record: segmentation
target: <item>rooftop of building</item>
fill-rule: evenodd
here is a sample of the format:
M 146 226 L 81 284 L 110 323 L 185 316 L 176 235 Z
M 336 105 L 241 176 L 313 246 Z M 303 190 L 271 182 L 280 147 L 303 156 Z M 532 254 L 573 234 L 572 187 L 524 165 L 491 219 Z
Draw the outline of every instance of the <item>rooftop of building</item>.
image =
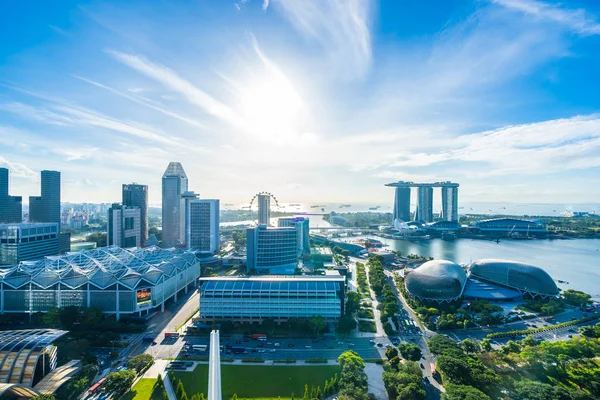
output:
M 187 176 L 180 162 L 170 162 L 168 166 L 163 175 L 163 178 L 169 176 L 178 176 L 187 179 Z
M 18 264 L 0 269 L 0 281 L 14 288 L 20 287 L 27 283 L 31 282 L 40 287 L 46 288 L 54 285 L 59 282 L 71 288 L 75 288 L 88 283 L 100 288 L 105 288 L 118 282 L 126 287 L 134 288 L 142 279 L 150 284 L 155 284 L 164 275 L 169 277 L 195 263 L 197 259 L 193 253 L 180 249 L 165 249 L 154 247 L 125 249 L 115 246 L 110 246 L 76 252 L 70 252 L 60 256 L 53 256 L 34 261 L 23 261 Z
M 417 183 L 410 181 L 400 181 L 396 182 L 385 184 L 385 186 L 392 187 L 404 187 L 408 188 L 413 187 L 459 187 L 459 183 L 454 183 L 450 181 L 441 181 L 430 183 Z
M 300 275 L 263 275 L 241 276 L 230 276 L 208 277 L 200 278 L 200 281 L 325 281 L 345 281 L 344 277 L 338 274 L 339 275 L 306 275 L 308 276 Z

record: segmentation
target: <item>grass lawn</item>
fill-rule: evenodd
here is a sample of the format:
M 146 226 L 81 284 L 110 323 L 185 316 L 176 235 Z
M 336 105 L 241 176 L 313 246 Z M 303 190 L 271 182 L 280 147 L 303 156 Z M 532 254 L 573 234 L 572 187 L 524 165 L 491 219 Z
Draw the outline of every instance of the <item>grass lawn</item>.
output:
M 227 399 L 236 393 L 240 399 L 277 399 L 280 395 L 282 400 L 289 399 L 292 393 L 296 396 L 302 396 L 304 391 L 304 385 L 323 387 L 324 381 L 332 378 L 335 374 L 340 372 L 339 366 L 282 366 L 236 365 L 221 365 L 223 399 Z M 199 364 L 193 372 L 175 372 L 175 376 L 182 381 L 189 399 L 194 393 L 206 393 L 208 385 L 208 364 Z
M 122 397 L 123 400 L 163 400 L 160 391 L 154 389 L 156 379 L 143 378 L 138 381 L 133 387 L 129 393 Z

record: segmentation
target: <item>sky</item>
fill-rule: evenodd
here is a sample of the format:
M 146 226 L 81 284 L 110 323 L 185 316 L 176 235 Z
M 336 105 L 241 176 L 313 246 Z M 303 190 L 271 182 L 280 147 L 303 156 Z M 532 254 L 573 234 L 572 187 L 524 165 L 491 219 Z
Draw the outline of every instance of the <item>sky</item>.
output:
M 11 195 L 39 195 L 39 171 L 46 169 L 62 171 L 62 200 L 70 202 L 120 202 L 122 183 L 136 182 L 149 185 L 150 204 L 161 204 L 161 176 L 170 161 L 180 161 L 188 174 L 190 188 L 205 198 L 219 198 L 223 202 L 248 202 L 259 190 L 273 193 L 281 202 L 392 202 L 393 190 L 383 184 L 399 180 L 420 182 L 448 180 L 460 183 L 459 201 L 479 202 L 593 203 L 600 198 L 600 1 L 468 0 L 316 0 L 74 1 L 46 2 L 26 0 L 0 3 L 0 165 L 11 170 Z

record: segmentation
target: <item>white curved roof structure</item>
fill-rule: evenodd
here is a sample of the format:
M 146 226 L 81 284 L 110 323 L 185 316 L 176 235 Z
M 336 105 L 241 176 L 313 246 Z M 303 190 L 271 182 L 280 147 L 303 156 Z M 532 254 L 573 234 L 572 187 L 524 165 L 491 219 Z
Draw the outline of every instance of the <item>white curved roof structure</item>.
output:
M 48 257 L 35 261 L 26 261 L 7 268 L 0 269 L 0 282 L 16 289 L 30 282 L 40 288 L 45 289 L 60 283 L 72 289 L 78 288 L 88 283 L 100 289 L 104 289 L 116 283 L 131 289 L 135 288 L 142 279 L 152 284 L 157 282 L 164 274 L 168 277 L 172 276 L 179 270 L 185 269 L 195 262 L 195 254 L 179 249 L 164 249 L 157 247 L 123 249 L 116 246 L 111 246 L 58 256 Z
M 423 264 L 407 275 L 405 279 L 405 285 L 410 294 L 418 298 L 441 302 L 454 300 L 462 296 L 467 279 L 466 274 L 461 266 L 453 262 L 444 260 L 432 260 Z

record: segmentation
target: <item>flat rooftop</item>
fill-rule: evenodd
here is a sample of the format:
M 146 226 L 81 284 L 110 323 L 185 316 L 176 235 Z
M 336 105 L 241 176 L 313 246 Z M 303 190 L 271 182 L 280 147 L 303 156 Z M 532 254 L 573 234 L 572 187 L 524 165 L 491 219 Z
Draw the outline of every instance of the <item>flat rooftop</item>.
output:
M 242 276 L 231 276 L 209 277 L 200 278 L 199 281 L 345 281 L 345 277 L 339 275 L 310 275 L 306 276 L 298 275 L 264 275 Z
M 333 255 L 332 251 L 330 248 L 326 247 L 315 247 L 310 249 L 310 253 L 312 254 L 319 255 Z
M 479 281 L 474 279 L 468 278 L 463 294 L 465 298 L 471 298 L 491 300 L 509 300 L 522 297 L 522 293 L 506 288 L 501 287 L 485 282 Z

